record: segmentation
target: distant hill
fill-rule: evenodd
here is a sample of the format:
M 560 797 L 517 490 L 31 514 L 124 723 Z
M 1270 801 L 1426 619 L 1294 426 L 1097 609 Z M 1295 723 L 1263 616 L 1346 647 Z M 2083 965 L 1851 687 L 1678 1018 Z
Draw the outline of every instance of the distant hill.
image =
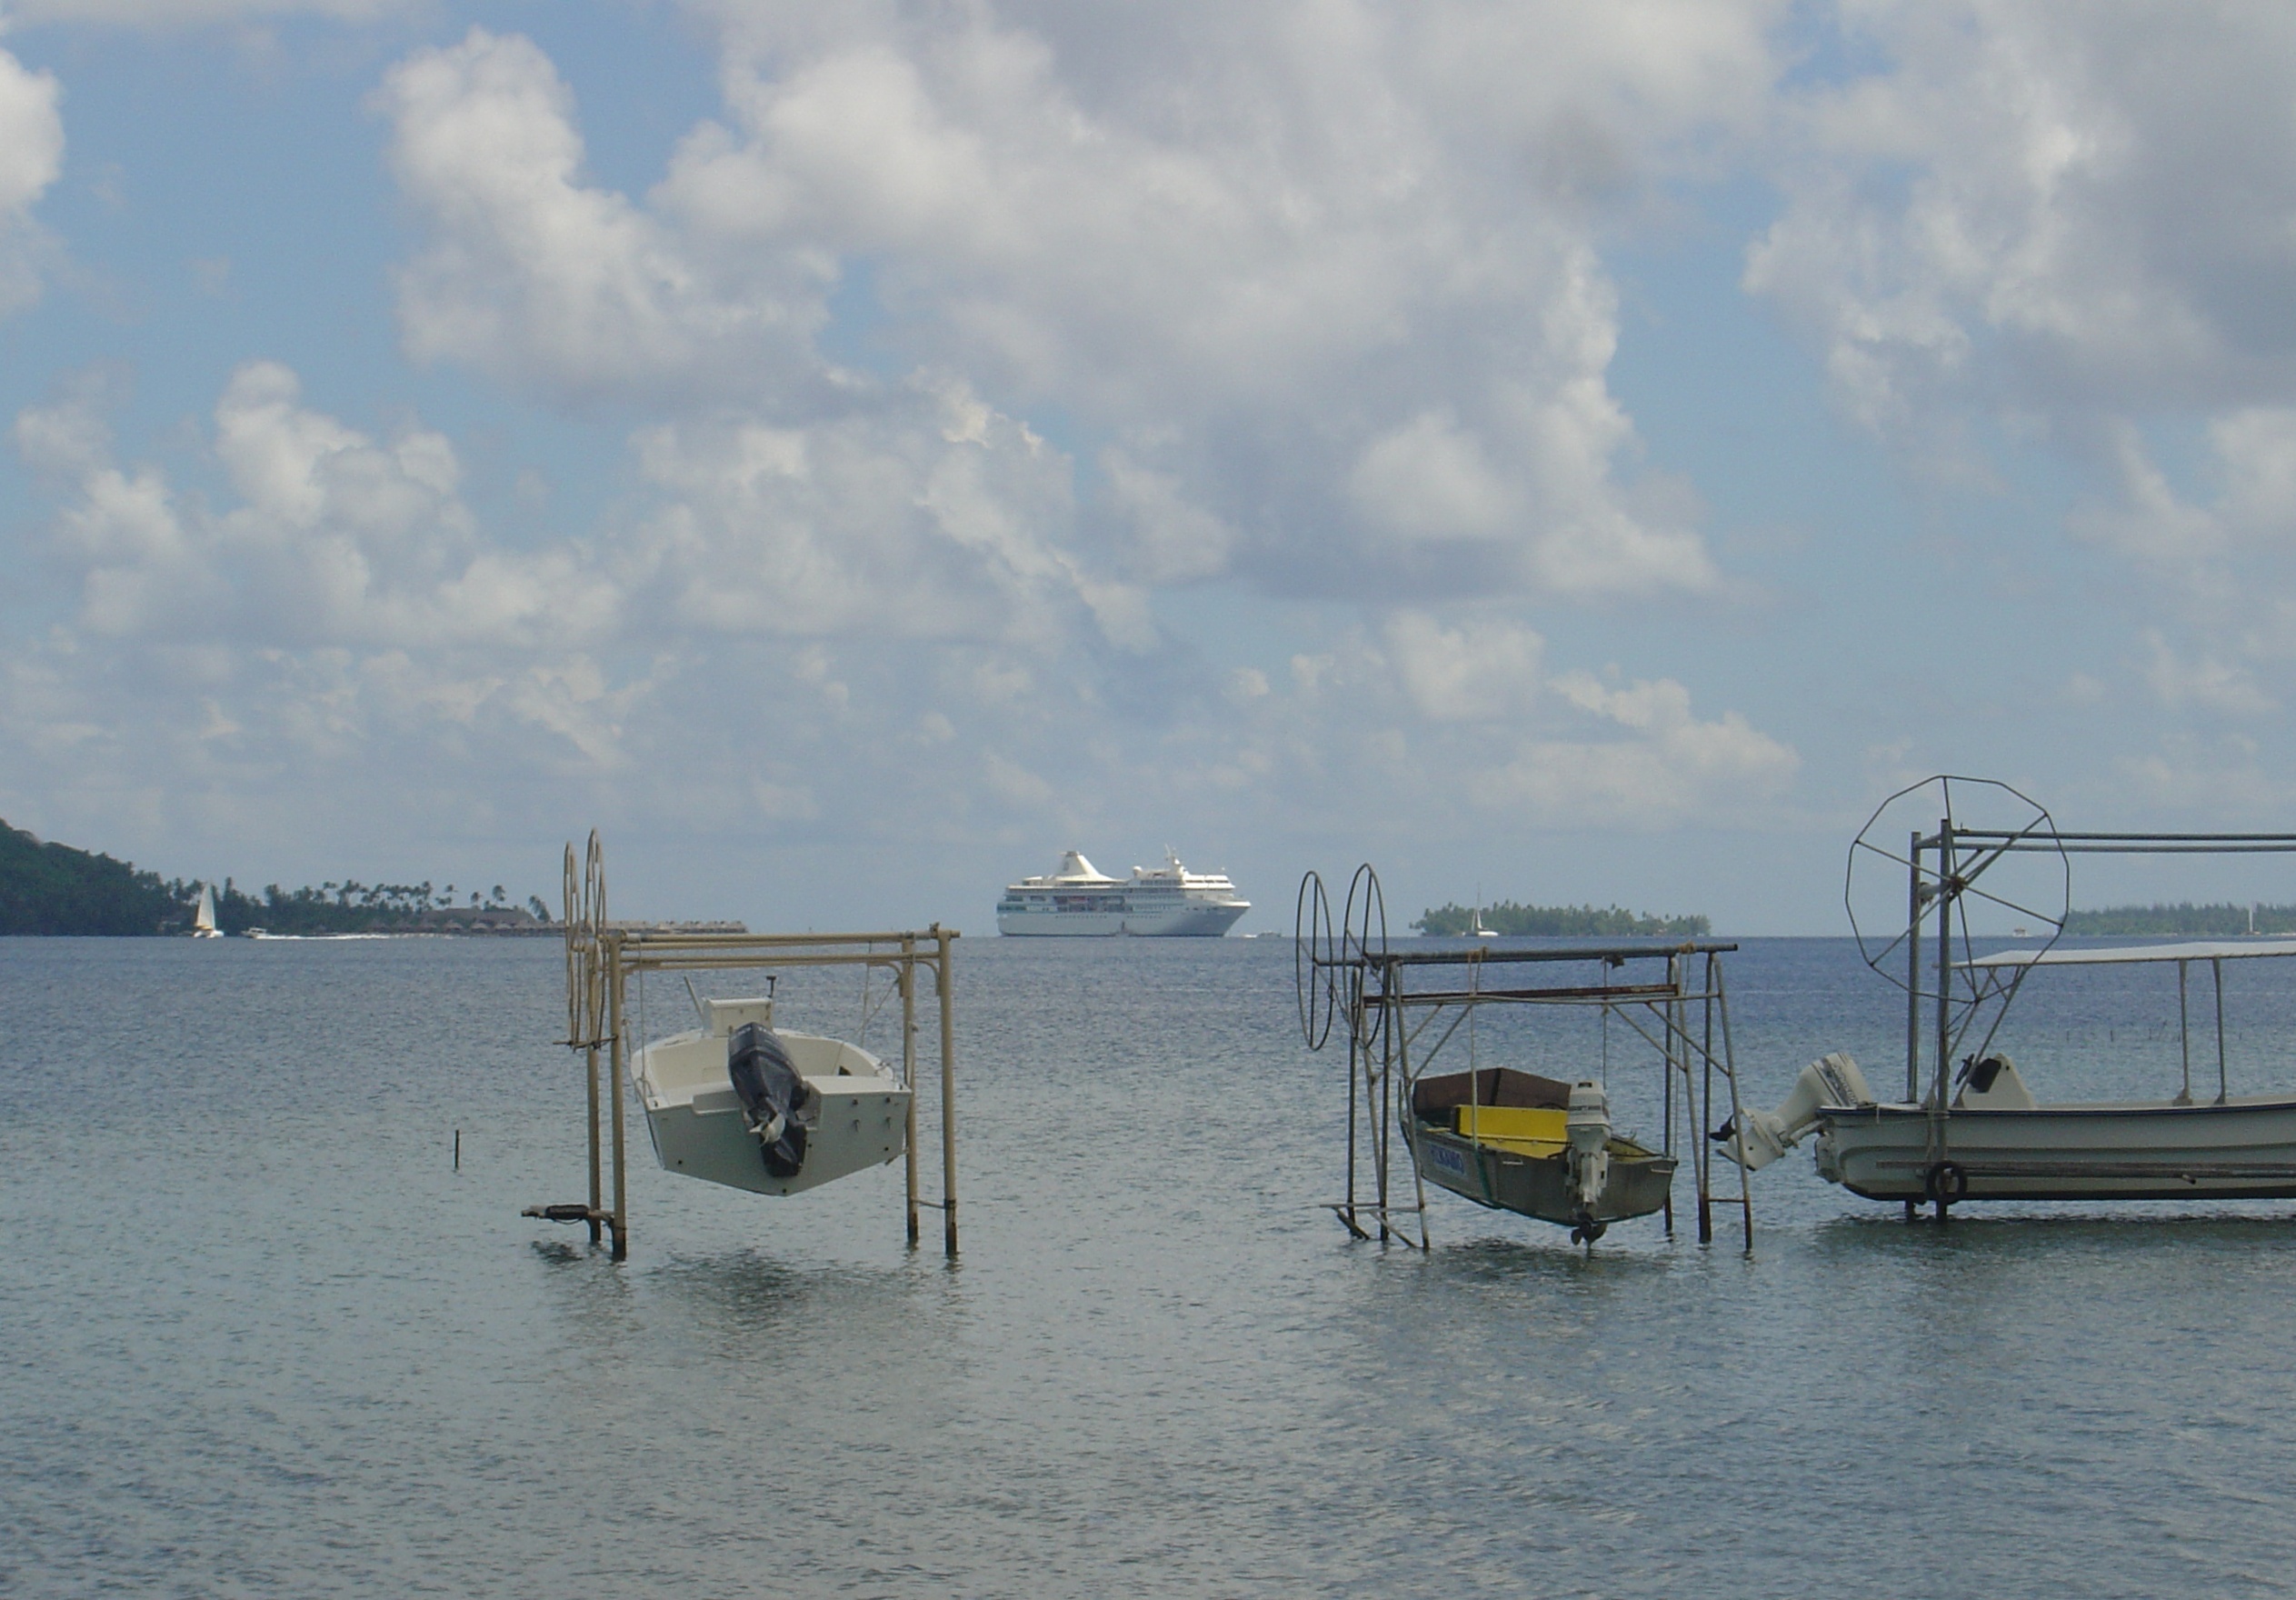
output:
M 2296 934 L 2296 905 L 2179 903 L 2071 911 L 2063 931 L 2073 935 L 2162 936 L 2231 936 L 2249 934 L 2252 912 L 2254 933 L 2280 935 Z
M 1711 920 L 1704 915 L 1662 916 L 1626 911 L 1614 905 L 1599 909 L 1590 905 L 1545 907 L 1504 901 L 1481 909 L 1484 927 L 1502 935 L 1598 937 L 1648 935 L 1702 938 L 1711 933 Z M 1471 931 L 1474 908 L 1449 905 L 1426 911 L 1412 927 L 1428 936 L 1464 936 Z
M 115 858 L 42 840 L 0 822 L 0 935 L 137 935 L 185 931 L 192 925 L 198 886 L 180 880 L 168 881 Z
M 192 925 L 199 892 L 197 881 L 168 880 L 112 857 L 40 839 L 0 822 L 0 935 L 133 936 L 186 933 Z M 257 927 L 276 934 L 302 935 L 357 932 L 524 932 L 538 930 L 548 920 L 548 910 L 537 897 L 520 906 L 508 902 L 501 885 L 457 904 L 454 886 L 366 885 L 352 880 L 289 891 L 269 885 L 260 897 L 241 892 L 228 877 L 217 894 L 216 922 L 225 932 L 237 934 Z

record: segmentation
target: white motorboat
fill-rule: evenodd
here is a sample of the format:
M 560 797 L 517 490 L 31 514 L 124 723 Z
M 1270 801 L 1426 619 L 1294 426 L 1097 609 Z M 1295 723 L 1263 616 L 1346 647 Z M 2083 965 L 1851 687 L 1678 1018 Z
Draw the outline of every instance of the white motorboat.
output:
M 793 1195 L 894 1159 L 905 1151 L 911 1093 L 874 1055 L 846 1041 L 774 1029 L 772 998 L 701 999 L 702 1026 L 648 1044 L 634 1053 L 631 1070 L 663 1169 L 760 1194 Z M 759 1083 L 777 1076 L 776 1053 L 795 1079 Z
M 1867 842 L 1874 823 L 1852 850 L 1852 884 L 1861 847 L 1911 869 L 1912 881 L 1897 903 L 1915 908 L 1910 927 L 1867 957 L 1878 972 L 1903 964 L 1908 995 L 1906 1095 L 1882 1102 L 1873 1095 L 1854 1061 L 1834 1053 L 1804 1067 L 1792 1094 L 1773 1111 L 1744 1110 L 1714 1135 L 1752 1171 L 1814 1133 L 1817 1172 L 1862 1197 L 1935 1205 L 1940 1215 L 1952 1205 L 1969 1200 L 2161 1200 L 2296 1197 L 2296 1088 L 2233 1095 L 2226 1056 L 2222 966 L 2225 962 L 2296 957 L 2296 940 L 2239 938 L 2140 946 L 2063 948 L 2053 945 L 1975 955 L 1967 921 L 1970 900 L 1986 900 L 2030 915 L 2030 904 L 1977 886 L 1988 870 L 2021 853 L 2052 853 L 2059 871 L 2069 855 L 2296 852 L 2296 835 L 2141 835 L 2059 832 L 2043 810 L 2018 827 L 1978 829 L 1951 819 L 1951 784 L 1980 787 L 1972 780 L 1951 780 L 1945 818 L 1933 835 L 1913 830 L 1906 855 Z M 1993 1049 L 2021 985 L 2041 971 L 2076 966 L 2177 967 L 2181 1080 L 2156 1099 L 2041 1100 L 2005 1052 Z M 2196 1098 L 2192 1079 L 2190 969 L 2204 964 L 2215 979 L 2215 1092 Z M 1933 966 L 1924 923 L 1935 918 Z M 1880 828 L 1884 840 L 1908 837 L 1892 828 Z M 1973 1049 L 1962 1043 L 1984 1025 Z

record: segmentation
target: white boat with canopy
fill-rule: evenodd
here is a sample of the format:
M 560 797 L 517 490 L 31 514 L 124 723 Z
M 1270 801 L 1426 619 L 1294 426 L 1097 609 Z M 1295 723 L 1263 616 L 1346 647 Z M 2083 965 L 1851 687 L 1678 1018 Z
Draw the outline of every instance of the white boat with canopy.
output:
M 2001 784 L 1944 777 L 1892 796 L 1852 847 L 1848 900 L 1857 927 L 1859 869 L 1866 854 L 1906 867 L 1911 919 L 1902 934 L 1878 945 L 1859 935 L 1869 963 L 1908 993 L 1906 1095 L 1880 1101 L 1850 1055 L 1833 1053 L 1805 1067 L 1791 1096 L 1772 1112 L 1747 1111 L 1715 1135 L 1742 1147 L 1749 1168 L 1761 1168 L 1812 1133 L 1818 1174 L 1867 1198 L 1932 1203 L 1942 1219 L 1952 1204 L 1973 1200 L 2071 1201 L 2296 1197 L 2296 1087 L 2235 1095 L 2227 1055 L 2223 978 L 2225 964 L 2296 957 L 2296 940 L 2241 938 L 2127 946 L 2059 946 L 2070 890 L 2051 913 L 1986 875 L 2021 855 L 2070 883 L 2069 855 L 2296 853 L 2296 835 L 2084 834 L 2058 831 L 2047 813 Z M 2021 985 L 2044 970 L 2160 967 L 2177 968 L 2179 1076 L 2157 1098 L 2041 1100 L 1997 1042 Z M 1977 952 L 1969 916 L 1986 908 L 2049 925 L 2050 941 L 2039 946 Z M 1937 829 L 1900 835 L 1880 825 L 1892 806 L 1917 794 L 1943 802 Z M 1969 800 L 2020 803 L 2030 811 L 2011 827 L 1965 825 L 1953 818 L 1955 789 Z M 2208 967 L 2214 1003 L 2213 1027 L 2192 1025 L 2192 970 Z M 1878 841 L 1908 836 L 1902 855 Z

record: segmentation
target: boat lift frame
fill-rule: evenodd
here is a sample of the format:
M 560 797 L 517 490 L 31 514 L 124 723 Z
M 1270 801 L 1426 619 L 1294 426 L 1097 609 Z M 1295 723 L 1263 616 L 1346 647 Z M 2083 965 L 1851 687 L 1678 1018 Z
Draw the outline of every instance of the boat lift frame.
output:
M 2296 834 L 2088 832 L 2060 830 L 2047 811 L 2006 784 L 1942 774 L 1897 792 L 1877 807 L 1868 833 L 1893 803 L 1932 784 L 1942 785 L 1948 805 L 1934 834 L 1912 829 L 1904 856 L 1869 841 L 1863 832 L 1851 847 L 1849 872 L 1853 875 L 1863 851 L 1897 863 L 1908 873 L 1908 920 L 1903 933 L 1866 955 L 1868 964 L 1907 991 L 1906 1101 L 1925 1107 L 1930 1122 L 1928 1159 L 1932 1168 L 1948 1161 L 1954 1056 L 1989 1006 L 1996 1008 L 1970 1060 L 1983 1059 L 2022 982 L 2038 965 L 2079 964 L 2044 959 L 2063 933 L 2070 905 L 2052 914 L 1979 888 L 1982 875 L 2011 855 L 2208 855 L 2296 854 Z M 1982 961 L 1974 953 L 1967 919 L 1972 899 L 2049 924 L 2049 936 L 2031 959 L 2011 965 Z M 1957 825 L 1950 806 L 1953 785 L 2002 790 L 2032 809 L 2035 820 L 2021 828 L 1982 828 Z M 2175 1104 L 2191 1104 L 2187 960 L 2179 960 L 2179 1016 L 2184 1085 Z M 2195 955 L 2211 961 L 2215 985 L 2220 1105 L 2227 1098 L 2223 1027 L 2222 959 Z M 1902 982 L 1885 965 L 1902 948 L 1906 966 Z M 1852 883 L 1845 877 L 1844 898 L 1857 933 Z M 1924 970 L 1934 949 L 1933 978 L 1926 985 Z M 1911 1221 L 1917 1203 L 1908 1200 L 1904 1211 Z
M 581 866 L 569 843 L 564 863 L 568 1034 L 564 1043 L 584 1057 L 587 1091 L 588 1202 L 529 1207 L 525 1215 L 563 1222 L 584 1222 L 594 1245 L 610 1233 L 610 1257 L 622 1261 L 628 1253 L 626 1091 L 632 1050 L 626 1029 L 628 985 L 646 974 L 724 969 L 856 966 L 893 974 L 902 1003 L 901 1083 L 909 1090 L 904 1155 L 907 1245 L 920 1244 L 922 1209 L 943 1212 L 944 1255 L 958 1255 L 953 944 L 961 935 L 936 923 L 923 930 L 814 935 L 694 934 L 616 927 L 606 917 L 602 843 L 594 829 Z M 937 1203 L 921 1195 L 917 1138 L 917 977 L 921 967 L 933 975 L 939 1011 L 942 1197 Z M 608 1149 L 611 1155 L 611 1205 L 606 1205 Z
M 1732 1131 L 1742 1127 L 1722 956 L 1739 948 L 1734 943 L 1707 940 L 1578 945 L 1396 951 L 1388 947 L 1383 893 L 1375 872 L 1366 864 L 1354 874 L 1341 922 L 1334 927 L 1323 879 L 1312 870 L 1303 878 L 1295 916 L 1295 973 L 1303 1032 L 1311 1052 L 1323 1048 L 1338 1015 L 1346 1017 L 1349 1060 L 1348 1145 L 1344 1198 L 1329 1206 L 1355 1238 L 1429 1247 L 1426 1189 L 1415 1131 L 1405 1132 L 1413 1185 L 1411 1204 L 1397 1203 L 1391 1177 L 1393 1131 L 1417 1084 L 1477 1007 L 1488 1005 L 1590 1007 L 1619 1019 L 1658 1053 L 1662 1064 L 1662 1155 L 1675 1155 L 1678 1124 L 1684 1134 L 1695 1185 L 1698 1241 L 1712 1243 L 1716 1205 L 1740 1211 L 1745 1251 L 1753 1250 L 1752 1191 L 1743 1162 L 1726 1162 L 1737 1174 L 1735 1195 L 1715 1192 L 1713 1152 L 1702 1129 L 1715 1122 L 1719 1078 Z M 1602 984 L 1540 984 L 1512 969 L 1599 961 Z M 1612 984 L 1612 972 L 1662 959 L 1664 980 Z M 1420 1040 L 1455 1009 L 1432 1045 L 1414 1057 Z M 1674 1235 L 1672 1190 L 1662 1211 L 1666 1235 Z M 1481 1080 L 1471 1065 L 1470 1106 Z M 1501 973 L 1500 985 L 1485 985 L 1484 973 Z

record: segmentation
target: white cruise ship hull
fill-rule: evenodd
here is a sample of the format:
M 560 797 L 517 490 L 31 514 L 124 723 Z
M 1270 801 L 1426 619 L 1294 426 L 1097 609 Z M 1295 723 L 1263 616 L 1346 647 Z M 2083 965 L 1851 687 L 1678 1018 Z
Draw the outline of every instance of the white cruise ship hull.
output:
M 1143 912 L 1112 909 L 1000 912 L 996 922 L 1001 935 L 1030 936 L 1223 936 L 1249 907 L 1243 905 L 1207 903 Z

